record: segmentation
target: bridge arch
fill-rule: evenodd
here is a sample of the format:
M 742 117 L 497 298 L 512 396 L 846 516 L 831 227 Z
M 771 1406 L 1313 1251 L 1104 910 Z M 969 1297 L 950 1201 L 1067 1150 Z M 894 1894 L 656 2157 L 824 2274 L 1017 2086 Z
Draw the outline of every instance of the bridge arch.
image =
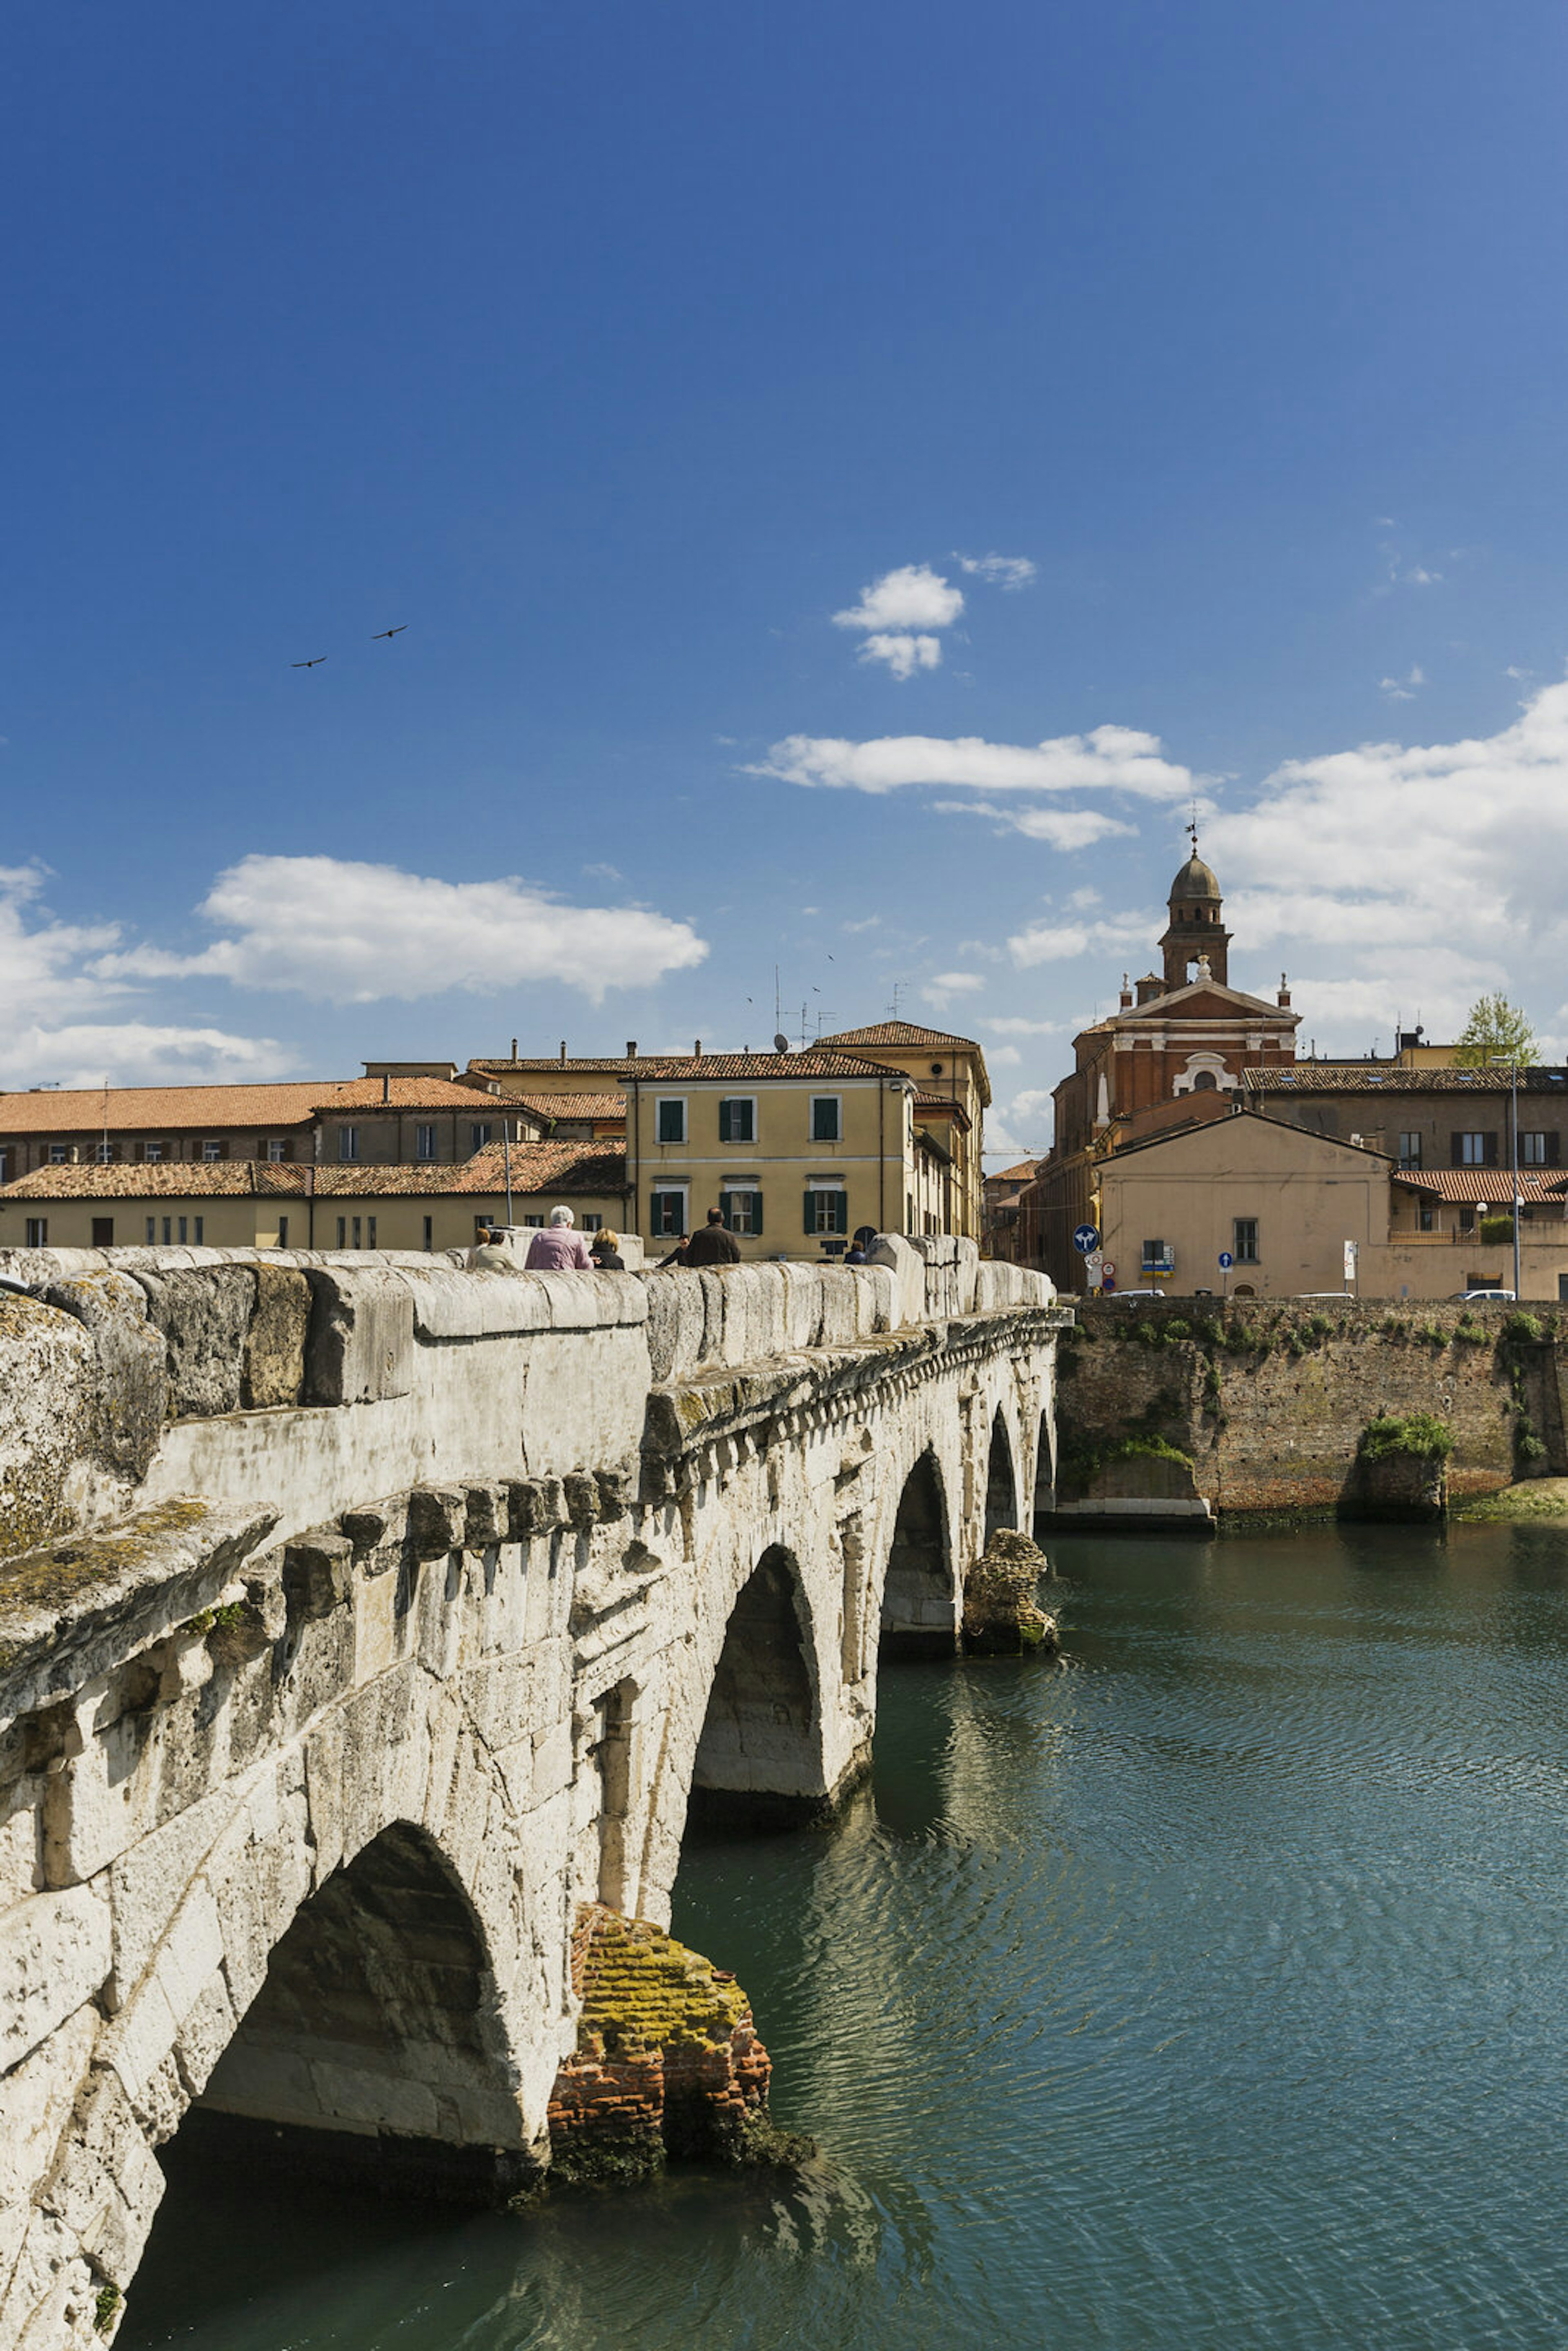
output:
M 824 1809 L 831 1795 L 824 1751 L 821 1676 L 813 1611 L 796 1552 L 778 1541 L 767 1544 L 739 1584 L 724 1622 L 716 1656 L 702 1682 L 701 1714 L 690 1762 L 687 1817 L 699 1823 L 782 1825 Z
M 958 1606 L 951 1534 L 951 1516 L 942 1472 L 934 1446 L 926 1445 L 909 1469 L 899 1494 L 881 1588 L 878 1618 L 878 1654 L 883 1656 L 952 1655 L 956 1649 Z
M 1019 1482 L 1015 1448 L 1003 1405 L 998 1402 L 991 1422 L 986 1474 L 983 1546 L 999 1528 L 1019 1527 Z

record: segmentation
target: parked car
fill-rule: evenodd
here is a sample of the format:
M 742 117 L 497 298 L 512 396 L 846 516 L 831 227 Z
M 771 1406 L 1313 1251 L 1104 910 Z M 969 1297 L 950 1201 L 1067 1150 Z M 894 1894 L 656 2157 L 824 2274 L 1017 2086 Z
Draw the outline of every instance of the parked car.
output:
M 1166 1295 L 1163 1289 L 1155 1287 L 1122 1289 L 1102 1294 L 1113 1300 L 1126 1299 L 1156 1298 L 1162 1299 Z
M 1487 1301 L 1499 1302 L 1515 1302 L 1516 1295 L 1513 1290 L 1500 1287 L 1467 1289 L 1451 1294 L 1452 1302 Z
M 1343 1290 L 1322 1292 L 1295 1294 L 1299 1301 L 1337 1301 L 1355 1302 L 1359 1293 Z

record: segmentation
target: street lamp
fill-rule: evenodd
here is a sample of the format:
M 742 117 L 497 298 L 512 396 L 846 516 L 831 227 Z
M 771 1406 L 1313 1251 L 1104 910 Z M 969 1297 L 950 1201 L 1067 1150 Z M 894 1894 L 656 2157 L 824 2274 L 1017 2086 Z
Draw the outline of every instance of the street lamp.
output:
M 1511 1123 L 1512 1213 L 1513 1291 L 1516 1305 L 1521 1295 L 1521 1204 L 1520 1196 L 1518 1117 L 1518 1076 L 1519 1065 L 1517 1056 L 1493 1055 L 1488 1058 L 1494 1064 L 1508 1064 L 1511 1069 Z

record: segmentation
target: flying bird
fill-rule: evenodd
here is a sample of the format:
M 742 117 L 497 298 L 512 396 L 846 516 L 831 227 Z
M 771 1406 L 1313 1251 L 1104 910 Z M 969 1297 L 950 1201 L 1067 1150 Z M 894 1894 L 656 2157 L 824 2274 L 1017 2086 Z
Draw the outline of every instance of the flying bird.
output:
M 398 633 L 403 633 L 409 624 L 401 624 L 397 627 L 389 629 L 385 631 L 374 633 L 371 641 L 377 641 L 392 638 Z
M 307 668 L 318 665 L 327 658 L 327 656 L 320 656 L 308 660 L 295 663 L 290 665 L 297 668 L 302 667 Z

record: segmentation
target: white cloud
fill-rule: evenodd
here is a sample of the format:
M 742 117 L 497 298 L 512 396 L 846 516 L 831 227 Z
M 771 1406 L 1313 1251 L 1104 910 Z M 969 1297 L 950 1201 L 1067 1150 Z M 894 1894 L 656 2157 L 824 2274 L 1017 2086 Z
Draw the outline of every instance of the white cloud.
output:
M 1067 1025 L 1062 1021 L 1032 1019 L 1021 1016 L 998 1016 L 985 1019 L 978 1025 L 990 1031 L 1006 1035 L 1046 1036 L 1062 1033 Z
M 1321 1040 L 1335 1022 L 1372 1023 L 1386 1039 L 1396 1018 L 1422 1019 L 1431 1035 L 1459 1026 L 1477 994 L 1501 986 L 1529 1008 L 1543 972 L 1559 968 L 1568 946 L 1568 908 L 1560 880 L 1568 858 L 1568 683 L 1539 690 L 1515 721 L 1490 737 L 1428 746 L 1380 743 L 1286 764 L 1265 780 L 1249 810 L 1212 820 L 1203 846 L 1229 893 L 1226 914 L 1241 945 L 1292 949 L 1294 1003 Z
M 980 737 L 886 737 L 863 742 L 794 735 L 772 746 L 766 761 L 748 766 L 744 771 L 810 787 L 852 789 L 877 795 L 921 785 L 996 791 L 1051 792 L 1111 789 L 1160 800 L 1185 799 L 1194 789 L 1191 770 L 1165 758 L 1160 738 L 1138 730 L 1105 724 L 1082 735 L 1049 738 L 1033 747 L 994 743 Z
M 1037 567 L 1031 559 L 1019 557 L 1008 557 L 993 552 L 977 559 L 959 554 L 955 559 L 967 574 L 977 576 L 1009 591 L 1017 591 L 1033 583 L 1037 576 Z
M 1400 702 L 1414 700 L 1416 690 L 1427 683 L 1424 672 L 1416 664 L 1404 679 L 1386 675 L 1380 682 L 1380 689 L 1388 699 Z
M 614 909 L 566 905 L 514 877 L 460 883 L 325 856 L 294 857 L 252 854 L 221 874 L 199 911 L 226 935 L 196 955 L 183 956 L 144 946 L 107 954 L 93 967 L 105 979 L 217 977 L 241 987 L 294 991 L 331 1002 L 364 1003 L 388 998 L 409 1000 L 455 988 L 480 994 L 549 980 L 573 986 L 598 1002 L 608 987 L 648 986 L 669 972 L 702 962 L 708 949 L 690 925 L 640 908 Z
M 121 935 L 116 924 L 70 925 L 54 919 L 41 903 L 47 877 L 39 869 L 0 868 L 0 998 L 6 1015 L 0 1056 L 0 1083 L 14 1089 L 37 1083 L 93 1084 L 107 1077 L 114 1083 L 266 1078 L 281 1074 L 291 1065 L 289 1053 L 271 1039 L 250 1040 L 211 1027 L 113 1019 L 114 1009 L 137 993 L 129 984 L 103 976 L 99 966 Z
M 1135 950 L 1150 937 L 1149 916 L 1145 912 L 1136 911 L 1120 916 L 1091 922 L 1059 924 L 1045 919 L 1008 938 L 1008 946 L 1014 962 L 1021 967 L 1030 967 L 1044 962 L 1064 961 L 1094 952 Z
M 1441 572 L 1416 565 L 1409 567 L 1399 575 L 1404 583 L 1423 586 L 1440 583 L 1444 576 Z
M 987 983 L 983 976 L 961 971 L 936 975 L 922 986 L 920 992 L 924 1001 L 936 1008 L 943 1008 L 956 997 L 963 997 L 983 992 Z
M 964 593 L 926 565 L 909 565 L 892 569 L 862 589 L 859 605 L 832 615 L 836 626 L 870 632 L 936 630 L 951 625 L 964 609 Z
M 1511 680 L 1521 682 L 1529 679 L 1534 673 L 1529 669 L 1516 664 L 1510 664 L 1503 673 Z
M 1009 1045 L 991 1046 L 988 1054 L 988 1061 L 991 1066 L 1019 1066 L 1023 1057 L 1017 1047 Z
M 967 802 L 938 801 L 933 804 L 936 812 L 979 815 L 996 820 L 1000 830 L 1015 831 L 1065 852 L 1078 851 L 1111 835 L 1132 835 L 1136 829 L 1098 810 L 1045 809 L 1025 806 L 1003 809 L 985 801 Z
M 918 669 L 933 670 L 940 665 L 942 655 L 941 641 L 935 635 L 878 632 L 868 637 L 859 650 L 858 659 L 863 663 L 882 662 L 896 679 L 906 680 Z

